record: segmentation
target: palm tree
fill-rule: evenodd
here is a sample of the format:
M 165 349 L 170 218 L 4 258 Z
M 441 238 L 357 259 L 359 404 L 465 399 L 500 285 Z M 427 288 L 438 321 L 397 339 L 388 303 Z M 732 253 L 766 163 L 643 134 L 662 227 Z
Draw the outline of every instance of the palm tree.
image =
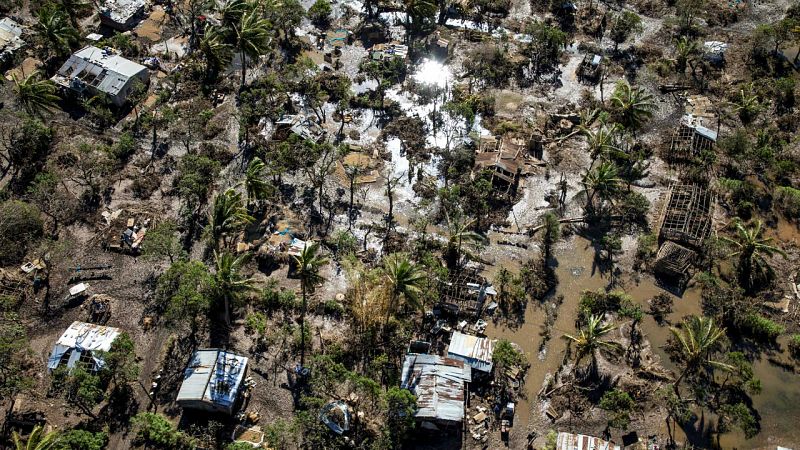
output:
M 738 114 L 742 122 L 746 125 L 750 123 L 762 109 L 762 106 L 757 95 L 753 91 L 753 85 L 749 84 L 740 90 L 740 94 L 737 100 L 733 103 L 734 107 L 734 111 Z
M 274 189 L 272 185 L 265 179 L 264 174 L 266 167 L 265 163 L 259 157 L 255 157 L 250 162 L 246 171 L 244 185 L 246 192 L 248 206 L 253 200 L 260 201 L 265 200 L 273 194 Z
M 221 239 L 224 245 L 227 243 L 223 240 L 230 234 L 242 230 L 244 226 L 252 222 L 254 218 L 248 214 L 240 193 L 232 189 L 228 189 L 216 197 L 209 218 L 208 231 L 211 242 L 216 249 Z
M 652 95 L 637 87 L 632 87 L 626 80 L 620 80 L 617 84 L 611 99 L 611 104 L 614 109 L 618 119 L 624 126 L 633 131 L 640 129 L 643 124 L 652 117 L 655 106 Z
M 465 221 L 457 219 L 451 222 L 448 216 L 448 241 L 445 250 L 444 256 L 448 269 L 453 270 L 458 268 L 463 252 L 470 256 L 469 252 L 464 251 L 463 246 L 466 244 L 472 246 L 476 246 L 487 241 L 484 236 L 470 229 L 476 220 Z
M 763 238 L 763 223 L 758 219 L 751 228 L 746 228 L 743 222 L 737 219 L 735 223 L 736 238 L 721 237 L 722 241 L 732 245 L 736 250 L 729 254 L 728 258 L 738 256 L 737 267 L 737 274 L 740 285 L 750 292 L 772 278 L 774 274 L 773 270 L 767 259 L 776 255 L 786 258 L 787 254 L 781 249 L 773 244 L 773 238 Z
M 28 114 L 41 117 L 44 112 L 52 112 L 59 98 L 56 85 L 50 80 L 42 79 L 39 72 L 35 71 L 22 80 L 18 79 L 16 74 L 12 75 L 17 102 Z
M 214 252 L 216 271 L 214 275 L 213 291 L 216 301 L 222 301 L 224 310 L 223 317 L 226 325 L 230 325 L 230 313 L 231 305 L 237 305 L 242 303 L 246 295 L 256 289 L 254 285 L 254 278 L 244 278 L 240 273 L 243 266 L 249 262 L 250 256 L 247 252 L 235 257 L 232 253 L 224 252 L 220 254 Z
M 246 0 L 227 0 L 218 3 L 217 11 L 219 12 L 222 19 L 221 21 L 223 26 L 231 27 L 240 22 L 242 17 L 251 7 Z
M 602 315 L 593 315 L 588 318 L 587 323 L 578 330 L 580 334 L 576 335 L 564 334 L 563 338 L 575 344 L 576 348 L 575 362 L 576 366 L 586 357 L 590 358 L 589 374 L 593 376 L 597 373 L 597 355 L 598 351 L 603 350 L 614 352 L 619 351 L 620 347 L 618 343 L 603 340 L 603 337 L 617 328 L 615 324 L 602 324 Z
M 601 205 L 605 201 L 610 199 L 618 192 L 621 181 L 616 165 L 611 162 L 605 161 L 585 174 L 582 181 L 587 195 L 587 209 L 591 212 L 595 212 L 595 197 L 599 197 Z
M 301 312 L 301 366 L 304 366 L 305 348 L 305 317 L 307 306 L 307 295 L 313 292 L 316 286 L 325 280 L 319 273 L 320 268 L 328 263 L 328 258 L 318 255 L 320 245 L 318 242 L 308 243 L 307 241 L 300 255 L 294 257 L 297 267 L 297 272 L 301 282 L 302 307 Z
M 76 29 L 81 29 L 77 19 L 88 12 L 92 10 L 92 5 L 88 2 L 81 0 L 58 0 L 58 2 L 63 8 L 66 13 L 69 17 L 71 25 Z
M 718 327 L 713 318 L 691 316 L 684 320 L 681 329 L 670 327 L 670 331 L 679 345 L 680 351 L 678 356 L 684 367 L 673 386 L 675 393 L 679 396 L 679 386 L 682 380 L 688 375 L 692 375 L 702 370 L 717 368 L 729 370 L 731 366 L 711 358 L 712 353 L 718 348 L 725 335 L 725 328 Z
M 40 425 L 36 425 L 28 437 L 26 441 L 23 441 L 19 434 L 15 431 L 12 436 L 15 450 L 48 450 L 53 448 L 60 436 L 58 431 L 52 431 L 48 433 L 44 433 L 44 428 Z
M 676 43 L 676 71 L 681 74 L 685 72 L 687 65 L 694 61 L 700 54 L 700 50 L 698 42 L 694 39 L 690 39 L 684 36 Z
M 390 315 L 397 310 L 401 299 L 407 304 L 418 309 L 422 307 L 419 297 L 421 290 L 422 284 L 425 279 L 426 275 L 419 267 L 410 261 L 408 255 L 400 253 L 395 253 L 385 256 L 381 270 L 388 296 L 388 303 L 386 307 L 386 312 L 384 328 L 388 325 Z
M 235 47 L 240 55 L 242 72 L 241 87 L 245 85 L 246 81 L 247 59 L 256 59 L 268 50 L 271 38 L 271 29 L 269 21 L 262 17 L 260 13 L 255 6 L 249 6 L 247 11 L 242 15 L 240 20 L 233 27 L 235 42 Z
M 620 129 L 619 124 L 613 124 L 609 126 L 602 124 L 599 128 L 593 129 L 583 126 L 579 127 L 581 133 L 586 137 L 588 146 L 592 161 L 590 165 L 590 169 L 598 158 L 613 150 L 618 150 L 616 143 Z
M 60 57 L 69 54 L 72 48 L 79 40 L 79 35 L 77 30 L 70 24 L 67 16 L 63 10 L 55 5 L 49 5 L 40 9 L 37 15 L 37 21 L 34 27 L 35 32 L 43 42 L 43 47 L 47 56 L 54 55 Z
M 222 69 L 229 64 L 232 58 L 232 49 L 230 45 L 225 42 L 225 35 L 222 27 L 210 26 L 205 31 L 199 45 L 199 48 L 204 57 L 206 64 L 206 77 L 208 81 L 215 80 Z

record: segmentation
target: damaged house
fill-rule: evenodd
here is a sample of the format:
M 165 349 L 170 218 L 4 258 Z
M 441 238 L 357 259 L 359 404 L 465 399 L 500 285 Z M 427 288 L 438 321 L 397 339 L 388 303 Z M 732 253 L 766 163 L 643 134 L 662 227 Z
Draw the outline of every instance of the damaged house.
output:
M 672 278 L 680 279 L 686 276 L 693 262 L 697 257 L 696 249 L 700 248 L 711 231 L 714 199 L 711 192 L 702 186 L 677 184 L 670 187 L 659 222 L 659 238 L 660 246 L 653 265 L 654 270 L 657 274 Z
M 76 363 L 80 362 L 95 371 L 101 369 L 104 365 L 101 353 L 110 351 L 113 342 L 120 334 L 120 330 L 117 328 L 82 322 L 74 321 L 67 329 L 58 340 L 52 350 L 47 364 L 48 370 L 52 371 L 61 366 L 65 366 L 70 369 L 74 368 Z
M 460 360 L 435 355 L 419 354 L 408 354 L 405 358 L 401 375 L 401 388 L 411 391 L 417 398 L 417 409 L 415 417 L 424 429 L 438 430 L 442 428 L 459 428 L 464 421 L 468 386 L 472 379 L 471 367 Z
M 447 281 L 439 281 L 439 300 L 437 307 L 446 312 L 455 316 L 478 317 L 483 311 L 484 305 L 488 299 L 493 298 L 497 291 L 488 283 L 486 279 L 473 272 L 465 271 L 455 274 L 451 274 Z
M 245 376 L 248 365 L 248 358 L 219 349 L 200 349 L 194 353 L 184 373 L 184 378 L 177 396 L 177 402 L 181 407 L 228 414 L 232 414 L 245 386 Z
M 370 48 L 369 53 L 370 59 L 379 61 L 394 58 L 406 59 L 408 55 L 408 46 L 396 43 L 381 44 L 377 44 Z
M 146 84 L 149 80 L 149 72 L 146 67 L 122 57 L 108 49 L 102 49 L 92 46 L 87 46 L 70 56 L 52 79 L 55 83 L 63 88 L 68 89 L 80 95 L 93 96 L 102 94 L 107 96 L 112 103 L 117 106 L 122 106 L 126 101 L 136 80 Z
M 717 132 L 709 128 L 710 124 L 708 119 L 690 114 L 685 114 L 681 119 L 679 124 L 673 133 L 670 145 L 669 159 L 673 162 L 678 161 L 688 161 L 700 155 L 705 152 L 712 150 L 717 140 Z
M 319 124 L 309 117 L 301 114 L 294 115 L 285 115 L 275 122 L 275 132 L 273 139 L 279 141 L 287 139 L 290 134 L 294 134 L 303 139 L 318 143 L 322 142 L 326 135 L 326 132 Z
M 23 29 L 19 24 L 10 18 L 7 17 L 0 20 L 0 67 L 13 58 L 15 52 L 25 44 L 21 37 Z
M 465 334 L 454 330 L 447 352 L 448 357 L 462 361 L 476 370 L 485 374 L 490 374 L 493 369 L 493 362 L 492 358 L 495 344 L 495 341 L 488 338 Z
M 104 0 L 99 12 L 100 19 L 102 24 L 114 29 L 122 32 L 127 31 L 135 27 L 144 15 L 147 0 Z
M 492 185 L 498 190 L 508 195 L 515 195 L 520 185 L 521 177 L 530 173 L 529 165 L 541 165 L 542 151 L 541 142 L 533 137 L 525 138 L 507 135 L 500 138 L 489 136 L 481 137 L 475 159 L 475 164 L 472 174 L 473 179 L 484 171 L 490 173 Z

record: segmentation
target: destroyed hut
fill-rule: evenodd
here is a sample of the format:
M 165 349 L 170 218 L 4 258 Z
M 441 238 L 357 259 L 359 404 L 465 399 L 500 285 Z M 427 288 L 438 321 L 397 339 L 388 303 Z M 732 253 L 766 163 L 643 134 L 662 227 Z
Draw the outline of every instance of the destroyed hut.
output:
M 697 257 L 696 249 L 700 248 L 711 232 L 713 199 L 712 194 L 702 186 L 678 184 L 670 186 L 659 223 L 659 238 L 660 246 L 653 266 L 655 273 L 672 278 L 683 278 Z
M 485 374 L 490 374 L 493 369 L 493 354 L 495 341 L 485 337 L 481 337 L 465 334 L 454 330 L 447 352 L 448 357 L 462 361 L 476 370 Z
M 0 20 L 0 66 L 4 65 L 7 62 L 11 61 L 16 51 L 20 49 L 24 45 L 24 41 L 21 39 L 22 31 L 22 27 L 18 23 L 7 17 Z
M 102 24 L 119 31 L 128 31 L 136 26 L 144 14 L 146 4 L 146 0 L 105 0 L 102 4 L 99 13 L 100 19 Z
M 73 369 L 78 361 L 95 372 L 105 365 L 100 352 L 109 352 L 114 341 L 120 334 L 120 330 L 117 328 L 82 322 L 74 321 L 61 336 L 55 344 L 48 360 L 48 370 L 52 371 L 61 366 Z

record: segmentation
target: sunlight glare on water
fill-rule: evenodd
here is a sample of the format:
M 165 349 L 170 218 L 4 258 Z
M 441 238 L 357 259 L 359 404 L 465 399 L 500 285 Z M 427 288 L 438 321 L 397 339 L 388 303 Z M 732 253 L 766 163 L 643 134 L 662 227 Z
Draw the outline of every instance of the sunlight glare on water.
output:
M 438 87 L 445 87 L 452 80 L 453 76 L 449 67 L 435 60 L 425 59 L 418 68 L 413 77 L 415 81 L 421 84 L 425 84 L 434 85 Z

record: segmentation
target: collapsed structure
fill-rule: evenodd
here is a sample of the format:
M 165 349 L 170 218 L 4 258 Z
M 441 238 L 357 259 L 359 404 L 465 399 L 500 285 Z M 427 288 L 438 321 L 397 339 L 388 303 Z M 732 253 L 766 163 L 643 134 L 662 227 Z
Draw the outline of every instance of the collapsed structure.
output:
M 21 48 L 24 44 L 24 42 L 21 38 L 22 32 L 22 26 L 10 18 L 7 17 L 0 20 L 0 65 L 1 65 L 12 59 L 15 52 Z
M 370 48 L 369 53 L 370 59 L 378 61 L 396 58 L 404 60 L 408 57 L 408 46 L 397 43 L 390 43 L 386 44 L 380 43 L 382 44 L 377 44 Z
M 481 136 L 475 160 L 475 165 L 471 175 L 473 179 L 483 172 L 489 173 L 493 187 L 505 195 L 515 195 L 520 186 L 521 177 L 530 173 L 529 165 L 541 165 L 542 151 L 541 141 L 533 136 L 526 138 L 516 136 L 506 135 L 499 138 L 494 136 Z
M 496 295 L 496 291 L 492 285 L 488 283 L 486 279 L 474 272 L 466 271 L 451 274 L 446 281 L 439 280 L 439 301 L 437 305 L 440 309 L 455 316 L 477 317 L 482 313 L 487 299 Z
M 326 136 L 326 132 L 317 122 L 306 116 L 299 113 L 294 115 L 283 115 L 275 124 L 275 134 L 272 139 L 280 141 L 287 139 L 290 134 L 294 134 L 303 139 L 311 141 L 319 144 Z
M 149 70 L 144 66 L 129 60 L 115 53 L 109 48 L 102 49 L 92 46 L 87 46 L 74 54 L 65 62 L 52 79 L 55 83 L 63 88 L 71 90 L 80 95 L 106 95 L 114 105 L 121 106 L 125 103 L 136 81 L 146 84 L 149 80 Z
M 248 358 L 219 349 L 200 349 L 194 353 L 184 373 L 184 379 L 177 396 L 177 402 L 181 407 L 228 414 L 232 414 L 243 390 L 248 363 Z
M 109 352 L 114 341 L 120 335 L 120 330 L 117 328 L 76 321 L 67 328 L 58 340 L 53 348 L 47 364 L 48 370 L 52 371 L 63 365 L 72 370 L 79 361 L 94 372 L 100 369 L 105 365 L 100 352 Z
M 658 274 L 672 278 L 682 278 L 687 274 L 692 262 L 697 258 L 697 251 L 711 232 L 712 222 L 712 208 L 714 203 L 712 195 L 706 188 L 696 185 L 675 184 L 670 187 L 660 219 L 658 223 L 660 247 L 653 265 L 654 271 Z
M 105 0 L 102 4 L 99 13 L 100 19 L 102 24 L 120 31 L 127 31 L 133 28 L 141 19 L 145 10 L 147 0 Z
M 717 120 L 716 115 L 712 112 L 713 106 L 708 98 L 704 96 L 697 95 L 688 97 L 685 112 L 673 133 L 670 141 L 668 157 L 671 163 L 689 161 L 705 152 L 711 151 L 715 146 L 718 136 L 718 132 L 712 129 L 713 122 Z
M 455 428 L 462 424 L 465 414 L 465 403 L 467 396 L 467 388 L 472 379 L 471 367 L 460 360 L 433 355 L 423 354 L 407 354 L 404 362 L 401 375 L 401 388 L 410 390 L 417 398 L 417 411 L 414 417 L 420 421 L 423 428 L 437 430 L 441 428 Z

